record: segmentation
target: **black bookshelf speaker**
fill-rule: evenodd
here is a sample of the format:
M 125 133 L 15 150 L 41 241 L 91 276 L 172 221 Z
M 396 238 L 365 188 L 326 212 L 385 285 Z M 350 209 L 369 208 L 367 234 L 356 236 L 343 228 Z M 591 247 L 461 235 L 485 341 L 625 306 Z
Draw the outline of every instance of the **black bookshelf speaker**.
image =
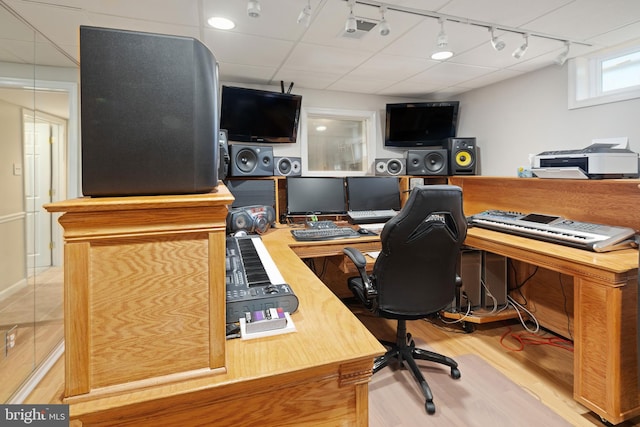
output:
M 302 172 L 302 165 L 300 157 L 274 157 L 274 176 L 301 176 Z
M 273 150 L 271 146 L 253 146 L 237 144 L 232 144 L 229 146 L 230 152 L 230 175 L 234 177 L 255 176 L 272 176 L 274 171 L 274 167 Z
M 227 179 L 226 178 L 229 173 L 229 165 L 230 161 L 228 140 L 227 136 L 227 132 L 224 128 L 219 131 L 219 158 L 218 179 L 221 180 Z
M 449 138 L 448 142 L 450 165 L 450 175 L 475 175 L 477 170 L 477 161 L 476 138 L 471 137 L 467 138 Z
M 395 176 L 404 175 L 406 172 L 406 164 L 405 159 L 401 158 L 383 158 L 379 159 L 375 159 L 374 168 L 375 166 L 375 175 L 384 176 Z
M 432 149 L 409 150 L 407 153 L 406 167 L 408 175 L 421 176 L 448 176 L 448 150 L 445 148 L 434 148 Z

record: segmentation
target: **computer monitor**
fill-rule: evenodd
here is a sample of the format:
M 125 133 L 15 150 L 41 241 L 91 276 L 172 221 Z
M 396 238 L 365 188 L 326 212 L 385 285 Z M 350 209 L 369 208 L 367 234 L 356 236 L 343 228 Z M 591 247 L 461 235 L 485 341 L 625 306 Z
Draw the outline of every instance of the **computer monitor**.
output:
M 349 212 L 350 211 L 385 210 L 389 209 L 400 210 L 400 200 L 399 177 L 368 176 L 366 177 L 346 177 Z
M 333 177 L 287 177 L 287 214 L 292 215 L 329 214 L 344 214 L 346 211 L 346 201 L 344 185 L 344 179 Z

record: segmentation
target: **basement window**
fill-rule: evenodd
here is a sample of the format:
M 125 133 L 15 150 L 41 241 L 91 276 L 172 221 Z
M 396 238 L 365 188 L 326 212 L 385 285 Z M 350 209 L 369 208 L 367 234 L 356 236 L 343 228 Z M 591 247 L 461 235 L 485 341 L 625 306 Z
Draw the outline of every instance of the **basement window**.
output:
M 375 133 L 376 113 L 372 111 L 361 111 L 314 108 L 303 109 L 301 132 L 302 169 L 303 175 L 316 176 L 337 176 L 360 175 L 366 174 L 373 159 L 376 137 Z
M 569 109 L 578 108 L 626 100 L 640 97 L 640 42 L 636 40 L 635 44 L 629 44 L 613 49 L 604 50 L 588 56 L 575 58 L 569 62 Z

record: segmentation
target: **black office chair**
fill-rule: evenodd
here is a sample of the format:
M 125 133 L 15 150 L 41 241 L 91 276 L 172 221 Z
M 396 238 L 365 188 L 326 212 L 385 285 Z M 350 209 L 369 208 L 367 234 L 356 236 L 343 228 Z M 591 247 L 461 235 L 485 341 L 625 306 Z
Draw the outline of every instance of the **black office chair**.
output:
M 371 274 L 367 274 L 365 257 L 359 250 L 351 247 L 344 248 L 344 253 L 353 261 L 361 276 L 348 278 L 348 286 L 356 297 L 372 312 L 380 317 L 397 320 L 396 342 L 380 341 L 390 350 L 375 360 L 373 370 L 374 374 L 395 359 L 402 363 L 406 362 L 420 385 L 426 400 L 424 405 L 428 414 L 435 413 L 432 393 L 427 382 L 418 367 L 414 359 L 428 360 L 446 365 L 451 368 L 451 377 L 455 379 L 461 378 L 455 360 L 436 353 L 415 347 L 415 343 L 406 329 L 406 321 L 428 317 L 451 304 L 456 294 L 456 290 L 462 283 L 458 273 L 460 250 L 466 237 L 467 222 L 463 212 L 461 187 L 448 185 L 423 185 L 413 189 L 405 205 L 397 215 L 386 223 L 380 235 L 382 247 Z

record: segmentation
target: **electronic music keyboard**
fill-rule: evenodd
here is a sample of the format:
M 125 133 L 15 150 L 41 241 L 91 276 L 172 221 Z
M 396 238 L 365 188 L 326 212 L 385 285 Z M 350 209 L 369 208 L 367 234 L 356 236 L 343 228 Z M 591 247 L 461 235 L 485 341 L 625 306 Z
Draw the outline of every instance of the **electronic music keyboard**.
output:
M 225 262 L 226 276 L 226 323 L 237 322 L 245 313 L 280 307 L 286 312 L 293 313 L 298 309 L 298 300 L 290 287 L 285 282 L 259 235 L 238 237 L 230 236 L 226 240 L 226 258 Z
M 499 210 L 487 210 L 467 218 L 469 226 L 474 226 L 559 244 L 597 252 L 606 252 L 621 249 L 637 247 L 635 239 L 635 230 L 629 228 L 582 222 L 570 220 L 562 217 L 534 213 L 524 214 Z

